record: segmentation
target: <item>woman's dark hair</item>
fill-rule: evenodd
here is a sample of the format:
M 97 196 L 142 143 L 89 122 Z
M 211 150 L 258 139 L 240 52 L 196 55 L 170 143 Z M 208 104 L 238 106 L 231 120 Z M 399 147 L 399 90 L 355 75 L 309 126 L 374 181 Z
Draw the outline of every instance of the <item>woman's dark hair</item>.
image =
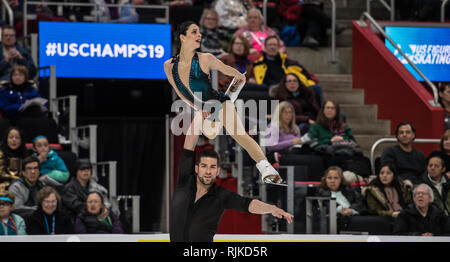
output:
M 299 96 L 300 98 L 304 98 L 306 101 L 310 101 L 311 98 L 315 98 L 313 92 L 302 83 L 298 76 L 294 73 L 287 73 L 282 79 L 278 85 L 274 88 L 272 92 L 272 96 L 276 99 L 283 101 L 287 99 L 292 97 L 292 94 L 286 87 L 287 76 L 294 76 L 298 82 L 299 86 L 298 91 L 300 91 L 300 95 Z
M 24 83 L 27 83 L 29 80 L 29 73 L 27 67 L 26 67 L 23 65 L 17 65 L 13 67 L 10 73 L 10 81 L 13 85 L 13 81 L 12 77 L 13 75 L 16 71 L 24 75 Z
M 397 170 L 396 166 L 395 165 L 391 163 L 386 163 L 388 164 L 380 165 L 379 167 L 376 171 L 376 178 L 372 180 L 369 184 L 369 186 L 374 186 L 378 188 L 383 194 L 386 198 L 387 200 L 387 197 L 384 188 L 385 187 L 382 183 L 379 177 L 382 168 L 384 167 L 388 167 L 389 169 L 393 174 L 393 179 L 391 183 L 391 186 L 395 188 L 397 192 L 399 199 L 399 203 L 404 209 L 405 205 L 405 201 L 403 197 L 402 184 L 402 180 L 398 177 Z
M 3 151 L 4 155 L 5 153 L 7 157 L 17 157 L 19 154 L 21 157 L 25 157 L 27 155 L 27 151 L 24 140 L 25 139 L 24 134 L 24 132 L 19 128 L 15 126 L 9 126 L 4 132 L 2 137 L 1 146 L 0 146 Z M 18 149 L 14 150 L 10 149 L 7 143 L 9 133 L 13 130 L 17 130 L 19 134 L 21 139 L 21 144 Z
M 337 127 L 341 127 L 343 123 L 343 122 L 340 116 L 340 105 L 335 102 L 331 100 L 325 100 L 318 114 L 317 119 L 316 121 L 318 125 L 326 129 L 330 129 L 334 121 L 334 126 Z M 330 102 L 335 106 L 336 114 L 334 118 L 335 119 L 328 120 L 324 113 L 325 107 L 325 105 L 329 102 Z
M 237 39 L 241 40 L 243 44 L 244 48 L 244 51 L 242 55 L 243 56 L 247 57 L 249 54 L 250 50 L 250 46 L 247 39 L 242 35 L 234 35 L 230 41 L 228 48 L 228 52 L 229 54 L 233 54 L 233 46 L 236 40 Z
M 188 29 L 192 24 L 196 24 L 194 25 L 198 24 L 192 21 L 185 21 L 179 25 L 175 33 L 175 37 L 174 44 L 177 50 L 175 56 L 179 54 L 180 53 L 181 45 L 180 35 L 186 35 Z

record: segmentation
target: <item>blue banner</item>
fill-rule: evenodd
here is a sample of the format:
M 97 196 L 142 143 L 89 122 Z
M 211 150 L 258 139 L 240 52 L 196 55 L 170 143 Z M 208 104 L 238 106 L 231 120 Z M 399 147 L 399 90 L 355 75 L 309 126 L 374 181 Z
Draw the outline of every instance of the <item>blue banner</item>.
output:
M 56 77 L 77 78 L 112 78 L 135 79 L 166 79 L 163 66 L 164 61 L 171 57 L 171 25 L 147 24 L 87 23 L 61 22 L 39 22 L 39 67 L 56 65 Z
M 392 39 L 408 57 L 422 72 L 430 81 L 450 81 L 450 28 L 422 27 L 385 27 L 386 32 Z M 385 43 L 387 47 L 406 67 L 414 76 L 419 81 L 424 81 L 422 77 L 408 64 L 406 60 L 390 43 L 386 38 Z

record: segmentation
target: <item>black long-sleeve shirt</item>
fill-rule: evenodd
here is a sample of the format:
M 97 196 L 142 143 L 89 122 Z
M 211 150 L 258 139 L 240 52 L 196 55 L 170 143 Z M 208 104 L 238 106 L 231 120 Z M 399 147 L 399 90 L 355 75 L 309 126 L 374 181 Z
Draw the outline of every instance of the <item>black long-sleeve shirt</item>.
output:
M 212 242 L 222 215 L 225 209 L 232 209 L 243 212 L 249 213 L 248 208 L 252 199 L 241 196 L 218 185 L 213 183 L 207 193 L 195 202 L 196 192 L 197 190 L 195 169 L 195 151 L 183 149 L 179 164 L 178 179 L 178 183 L 171 202 L 170 225 L 170 240 L 176 242 Z

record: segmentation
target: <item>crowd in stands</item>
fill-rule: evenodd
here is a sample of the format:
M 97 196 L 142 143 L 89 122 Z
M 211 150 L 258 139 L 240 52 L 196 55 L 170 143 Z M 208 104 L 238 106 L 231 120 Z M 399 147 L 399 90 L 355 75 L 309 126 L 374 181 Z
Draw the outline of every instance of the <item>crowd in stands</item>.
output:
M 91 234 L 124 233 L 117 211 L 112 210 L 107 189 L 96 182 L 92 177 L 92 163 L 80 161 L 77 168 L 76 176 L 66 183 L 68 177 L 61 175 L 62 179 L 51 178 L 49 174 L 53 172 L 66 173 L 57 169 L 65 169 L 64 163 L 59 160 L 52 164 L 45 164 L 48 160 L 41 161 L 44 157 L 40 158 L 30 155 L 21 160 L 22 164 L 20 178 L 13 180 L 9 186 L 4 188 L 0 191 L 0 217 L 2 224 L 0 228 L 0 235 L 39 235 L 62 234 Z M 47 169 L 43 168 L 47 165 Z

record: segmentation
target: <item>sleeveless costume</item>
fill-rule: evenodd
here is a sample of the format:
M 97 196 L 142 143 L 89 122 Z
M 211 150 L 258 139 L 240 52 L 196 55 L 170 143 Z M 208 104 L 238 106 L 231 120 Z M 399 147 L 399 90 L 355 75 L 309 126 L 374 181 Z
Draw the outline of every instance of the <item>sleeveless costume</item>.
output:
M 192 59 L 189 76 L 189 88 L 185 86 L 182 82 L 178 73 L 178 68 L 179 56 L 174 57 L 172 61 L 174 65 L 172 69 L 172 74 L 177 88 L 180 93 L 193 104 L 201 104 L 203 109 L 204 105 L 212 100 L 218 100 L 220 103 L 220 107 L 213 107 L 211 112 L 211 116 L 208 117 L 209 120 L 218 119 L 218 113 L 222 107 L 222 103 L 227 100 L 231 100 L 229 96 L 224 94 L 222 91 L 214 90 L 211 85 L 208 75 L 202 71 L 199 61 L 197 51 Z M 202 100 L 195 96 L 196 93 L 201 95 Z

